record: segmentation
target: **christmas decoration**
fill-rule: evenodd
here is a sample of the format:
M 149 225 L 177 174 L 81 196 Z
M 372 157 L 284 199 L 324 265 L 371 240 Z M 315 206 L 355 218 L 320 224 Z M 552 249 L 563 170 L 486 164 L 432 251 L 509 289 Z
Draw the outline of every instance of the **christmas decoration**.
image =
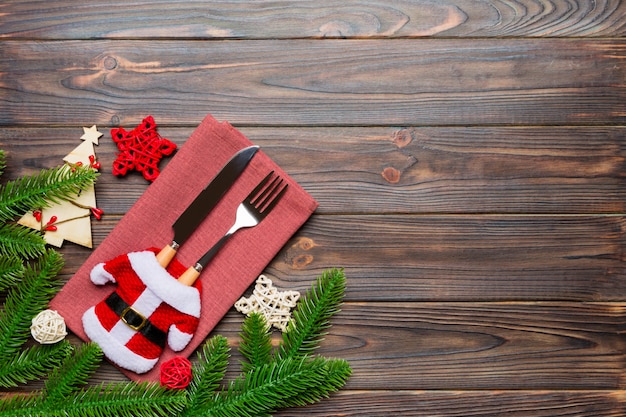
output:
M 284 332 L 285 332 L 291 319 L 290 309 L 295 307 L 300 295 L 297 291 L 280 291 L 274 287 L 272 281 L 266 275 L 262 275 L 257 279 L 253 294 L 249 297 L 243 297 L 235 303 L 235 308 L 243 314 L 248 315 L 254 312 L 262 314 L 268 323 Z
M 163 362 L 160 368 L 160 383 L 161 385 L 171 389 L 183 389 L 188 386 L 192 379 L 192 364 L 186 357 L 177 356 L 167 361 Z
M 48 204 L 46 208 L 41 207 L 34 207 L 19 220 L 18 224 L 44 232 L 44 240 L 49 244 L 60 247 L 65 240 L 91 248 L 92 240 L 90 216 L 94 215 L 98 221 L 103 213 L 102 210 L 96 207 L 95 189 L 92 185 L 78 191 L 74 197 L 69 200 Z M 63 158 L 67 165 L 63 168 L 73 172 L 79 167 L 87 166 L 97 171 L 100 167 L 100 163 L 96 161 L 94 146 L 98 144 L 98 138 L 103 134 L 99 132 L 94 124 L 91 128 L 83 128 L 84 134 L 80 138 L 84 141 Z
M 88 343 L 74 347 L 65 340 L 55 344 L 29 346 L 22 351 L 30 336 L 29 327 L 33 317 L 46 308 L 48 301 L 59 288 L 58 275 L 63 265 L 62 257 L 53 249 L 47 249 L 40 232 L 15 225 L 6 231 L 7 223 L 35 206 L 44 206 L 49 202 L 73 198 L 76 191 L 94 183 L 96 173 L 87 167 L 78 167 L 75 172 L 64 170 L 48 170 L 32 177 L 7 182 L 0 192 L 0 287 L 7 288 L 4 307 L 0 311 L 0 386 L 7 388 L 48 376 L 43 388 L 26 394 L 0 396 L 0 417 L 54 416 L 85 417 L 112 415 L 143 417 L 173 416 L 186 417 L 233 416 L 266 416 L 280 409 L 301 406 L 319 401 L 343 387 L 352 372 L 346 360 L 315 356 L 315 351 L 329 328 L 331 316 L 338 312 L 343 299 L 346 281 L 342 270 L 335 269 L 324 272 L 312 287 L 299 301 L 280 344 L 273 349 L 270 327 L 262 315 L 254 312 L 243 320 L 239 350 L 244 358 L 239 376 L 228 384 L 223 382 L 229 362 L 229 341 L 219 334 L 206 341 L 192 367 L 189 386 L 185 389 L 169 389 L 157 383 L 120 382 L 88 386 L 88 381 L 102 361 L 103 352 L 96 343 Z M 0 173 L 5 165 L 4 153 L 0 150 Z M 176 380 L 178 384 L 189 376 L 183 372 L 184 378 Z M 24 231 L 28 239 L 17 238 Z
M 113 169 L 112 173 L 117 176 L 124 176 L 128 171 L 135 170 L 142 173 L 144 178 L 151 182 L 157 178 L 160 172 L 158 164 L 163 157 L 171 155 L 176 149 L 176 144 L 160 136 L 157 132 L 157 126 L 152 116 L 147 116 L 142 123 L 132 130 L 128 131 L 120 127 L 111 130 L 111 135 L 120 152 L 113 164 Z
M 200 280 L 193 287 L 182 284 L 177 279 L 186 268 L 175 259 L 170 264 L 167 269 L 163 268 L 156 258 L 157 248 L 149 250 L 125 254 L 107 262 L 98 264 L 92 270 L 90 276 L 92 282 L 97 285 L 103 285 L 109 282 L 117 283 L 118 287 L 112 294 L 95 306 L 87 310 L 83 316 L 83 326 L 88 337 L 99 344 L 109 360 L 123 368 L 141 374 L 151 370 L 157 362 L 166 344 L 174 351 L 179 351 L 185 348 L 190 341 L 198 325 L 200 314 Z
M 62 257 L 55 251 L 47 248 L 41 232 L 13 223 L 15 219 L 35 207 L 47 207 L 52 204 L 73 199 L 80 190 L 92 186 L 98 174 L 90 167 L 79 167 L 73 171 L 64 166 L 41 171 L 37 174 L 6 182 L 0 189 L 0 289 L 7 290 L 4 307 L 0 312 L 0 387 L 12 387 L 46 376 L 50 370 L 59 365 L 72 349 L 69 343 L 64 341 L 54 344 L 38 345 L 22 348 L 28 341 L 31 335 L 30 329 L 33 317 L 46 308 L 49 301 L 57 291 L 59 284 L 57 276 L 63 265 Z M 5 153 L 0 151 L 0 167 L 6 167 Z
M 64 339 L 67 334 L 64 318 L 56 312 L 58 311 L 48 309 L 41 312 L 32 319 L 31 330 L 31 334 L 36 341 L 42 344 L 52 344 L 57 343 Z
M 253 313 L 243 321 L 239 350 L 245 358 L 242 364 L 241 374 L 223 388 L 221 382 L 225 375 L 228 364 L 229 350 L 228 341 L 225 337 L 217 335 L 208 340 L 201 348 L 196 365 L 193 369 L 193 379 L 188 389 L 189 403 L 179 417 L 201 417 L 218 416 L 247 417 L 268 416 L 280 409 L 301 406 L 317 402 L 338 390 L 345 384 L 351 373 L 350 365 L 344 360 L 323 357 L 313 354 L 330 325 L 330 317 L 338 311 L 343 299 L 346 281 L 342 270 L 334 269 L 324 272 L 309 291 L 300 300 L 293 314 L 294 318 L 289 327 L 289 331 L 284 333 L 282 342 L 273 351 L 270 327 L 261 314 Z

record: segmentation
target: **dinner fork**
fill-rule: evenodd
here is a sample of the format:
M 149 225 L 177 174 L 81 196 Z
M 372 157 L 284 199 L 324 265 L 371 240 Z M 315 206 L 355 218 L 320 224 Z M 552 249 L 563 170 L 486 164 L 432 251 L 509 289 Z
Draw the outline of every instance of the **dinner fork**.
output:
M 179 278 L 179 282 L 188 285 L 192 285 L 206 266 L 234 233 L 243 228 L 253 227 L 259 224 L 274 208 L 286 192 L 288 184 L 278 175 L 274 175 L 274 171 L 271 171 L 249 194 L 237 207 L 235 221 L 231 228 L 197 261 L 195 265 L 188 268 Z

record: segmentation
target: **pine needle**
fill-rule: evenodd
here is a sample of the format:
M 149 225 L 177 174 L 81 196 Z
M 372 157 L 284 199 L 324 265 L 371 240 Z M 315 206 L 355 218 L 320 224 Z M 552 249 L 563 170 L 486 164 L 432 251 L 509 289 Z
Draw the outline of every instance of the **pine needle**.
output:
M 80 391 L 75 395 L 53 404 L 45 403 L 41 394 L 32 394 L 28 396 L 19 398 L 0 398 L 0 417 L 101 417 L 142 417 L 177 416 L 186 403 L 186 396 L 184 391 L 174 390 L 168 390 L 153 383 L 142 383 L 128 382 L 90 387 Z
M 68 355 L 61 365 L 54 370 L 46 381 L 44 393 L 46 402 L 52 404 L 61 401 L 69 396 L 76 390 L 87 383 L 89 377 L 96 371 L 100 364 L 103 356 L 102 351 L 98 345 L 94 343 L 87 343 L 81 345 L 75 349 L 73 355 Z
M 198 363 L 194 366 L 192 382 L 188 388 L 189 398 L 189 404 L 180 417 L 197 417 L 201 415 L 201 411 L 209 406 L 214 399 L 214 392 L 219 388 L 220 384 L 224 377 L 228 365 L 229 353 L 228 341 L 224 336 L 217 335 L 208 340 L 203 346 L 201 350 L 198 354 Z
M 324 383 L 324 376 L 326 372 L 323 358 L 316 358 L 312 360 L 305 358 L 289 358 L 279 362 L 272 362 L 257 368 L 252 372 L 233 381 L 225 392 L 220 392 L 213 406 L 204 411 L 203 416 L 244 417 L 255 417 L 268 416 L 288 403 L 304 405 L 310 402 L 307 396 L 307 390 Z
M 257 313 L 253 313 L 245 318 L 242 327 L 242 332 L 240 333 L 241 341 L 239 348 L 240 353 L 244 356 L 245 360 L 241 364 L 243 373 L 247 373 L 262 365 L 271 361 L 272 355 L 272 350 L 271 329 L 263 315 Z
M 61 415 L 69 417 L 107 417 L 111 416 L 122 417 L 138 417 L 177 416 L 184 408 L 186 404 L 186 392 L 179 390 L 170 390 L 153 383 L 145 383 L 127 382 L 90 387 L 83 390 L 63 403 L 60 403 L 48 413 L 42 416 L 54 416 Z
M 16 353 L 12 357 L 8 357 L 5 353 L 0 360 L 0 386 L 5 388 L 16 387 L 20 384 L 39 379 L 48 374 L 51 370 L 60 365 L 65 358 L 71 353 L 71 346 L 68 342 L 64 341 L 54 345 L 36 345 Z
M 24 275 L 25 269 L 21 260 L 16 258 L 6 257 L 0 257 L 0 291 L 3 291 L 19 283 Z
M 13 357 L 30 336 L 30 327 L 32 318 L 47 307 L 48 303 L 58 289 L 58 282 L 57 275 L 64 264 L 60 254 L 50 249 L 32 265 L 26 265 L 23 279 L 19 286 L 12 288 L 7 294 L 4 309 L 0 314 L 0 335 L 5 336 L 0 339 L 0 361 Z
M 312 354 L 319 345 L 330 326 L 330 317 L 340 311 L 346 286 L 346 280 L 342 269 L 331 269 L 323 272 L 312 287 L 300 300 L 292 315 L 293 319 L 283 334 L 283 342 L 276 354 L 278 360 Z
M 6 167 L 6 156 L 4 151 L 0 149 L 0 177 L 3 174 Z
M 20 178 L 6 183 L 0 190 L 0 221 L 7 221 L 17 216 L 23 215 L 31 209 L 49 207 L 51 203 L 57 203 L 74 199 L 81 190 L 93 185 L 98 175 L 97 171 L 87 166 L 82 166 L 71 169 L 66 165 L 53 168 L 42 170 L 37 174 Z
M 5 224 L 0 226 L 0 256 L 7 257 L 20 257 L 26 259 L 31 259 L 44 254 L 46 243 L 42 235 L 39 231 L 18 225 L 14 224 Z

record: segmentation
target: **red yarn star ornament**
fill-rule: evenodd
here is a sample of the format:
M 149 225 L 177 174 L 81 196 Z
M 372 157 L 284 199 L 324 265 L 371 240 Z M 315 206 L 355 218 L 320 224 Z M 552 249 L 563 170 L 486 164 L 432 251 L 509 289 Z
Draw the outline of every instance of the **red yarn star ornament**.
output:
M 163 157 L 170 155 L 176 150 L 177 145 L 167 139 L 161 137 L 157 132 L 157 126 L 152 116 L 147 116 L 134 130 L 127 131 L 121 127 L 112 129 L 111 134 L 113 140 L 116 144 L 120 152 L 113 164 L 113 168 L 112 173 L 117 176 L 124 176 L 128 171 L 135 170 L 142 173 L 144 178 L 151 182 L 157 178 L 160 172 L 158 164 Z
M 165 387 L 172 389 L 184 389 L 189 385 L 192 379 L 192 363 L 186 358 L 181 356 L 177 356 L 163 363 L 160 368 L 160 384 Z

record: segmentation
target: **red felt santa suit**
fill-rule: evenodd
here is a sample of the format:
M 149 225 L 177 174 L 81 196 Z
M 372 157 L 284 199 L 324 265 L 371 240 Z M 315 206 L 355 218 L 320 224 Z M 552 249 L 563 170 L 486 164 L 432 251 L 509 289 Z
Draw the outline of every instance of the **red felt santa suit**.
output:
M 119 366 L 140 374 L 149 371 L 157 363 L 166 343 L 173 351 L 179 351 L 185 348 L 192 338 L 199 322 L 200 312 L 200 280 L 193 287 L 179 283 L 176 278 L 186 269 L 176 260 L 172 260 L 166 271 L 156 260 L 156 248 L 144 251 L 128 253 L 105 263 L 100 263 L 93 268 L 90 275 L 92 282 L 97 285 L 103 285 L 109 282 L 117 283 L 117 288 L 112 294 L 85 312 L 82 319 L 85 332 L 90 339 L 99 345 L 108 359 Z

